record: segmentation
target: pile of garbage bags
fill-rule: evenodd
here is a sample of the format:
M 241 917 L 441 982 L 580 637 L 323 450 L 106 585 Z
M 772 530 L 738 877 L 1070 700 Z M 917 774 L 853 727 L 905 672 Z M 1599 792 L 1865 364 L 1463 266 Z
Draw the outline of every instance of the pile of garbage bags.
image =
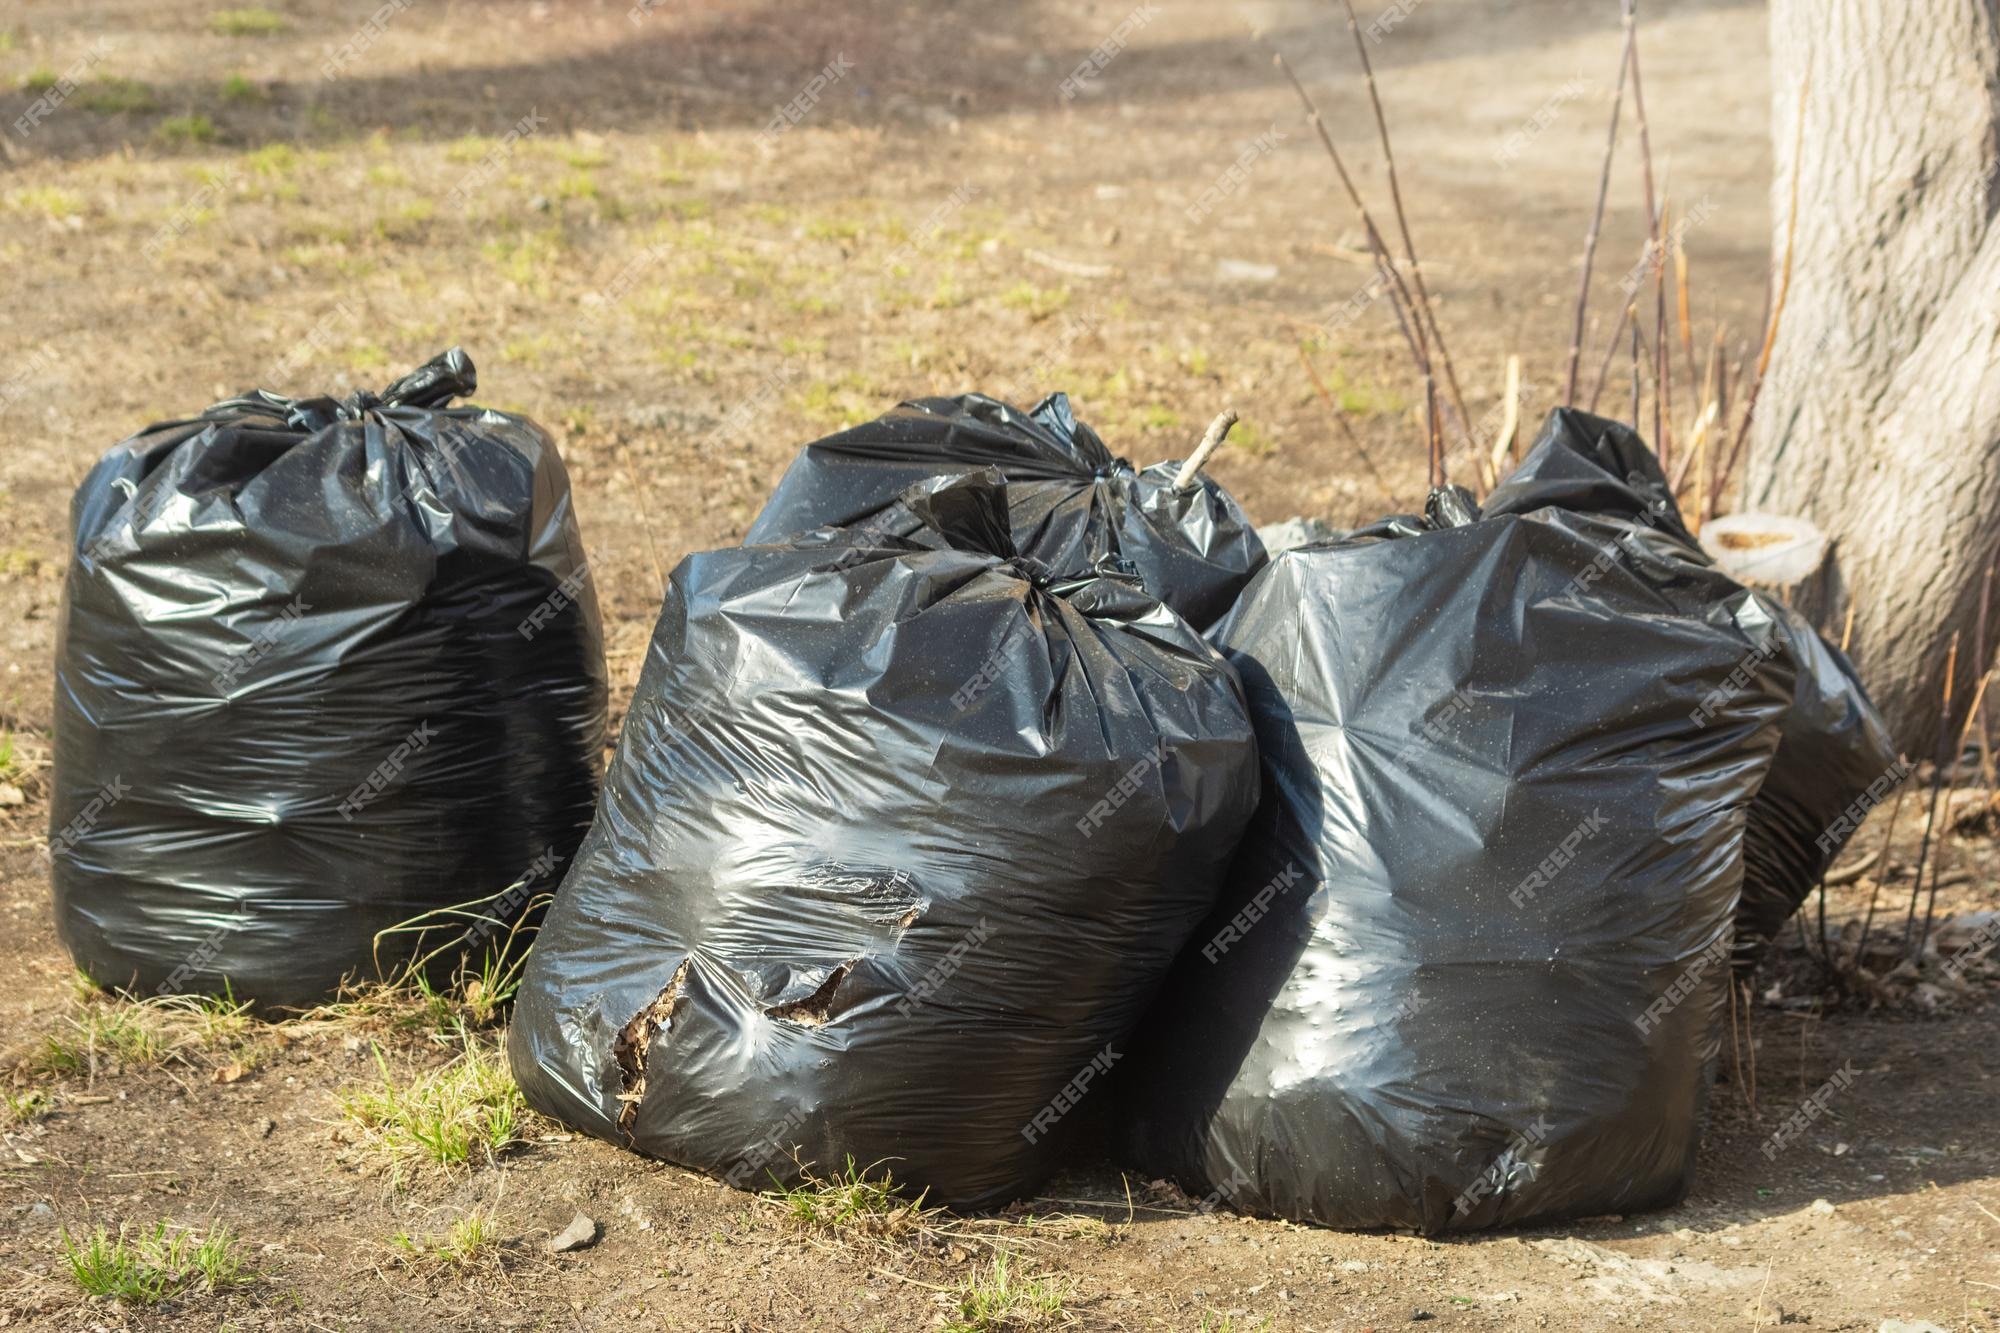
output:
M 476 389 L 474 365 L 455 348 L 377 394 L 292 400 L 261 392 L 214 404 L 195 418 L 153 425 L 104 454 L 77 491 L 57 655 L 51 861 L 57 931 L 81 969 L 98 982 L 150 993 L 223 992 L 266 1006 L 306 1005 L 331 997 L 345 977 L 395 972 L 418 937 L 375 937 L 396 924 L 460 904 L 499 928 L 554 888 L 589 823 L 602 762 L 607 692 L 601 630 L 564 467 L 549 437 L 527 418 L 449 403 Z
M 473 390 L 472 366 L 454 350 L 374 397 L 290 400 L 259 392 L 147 431 L 108 453 L 79 492 L 59 660 L 54 882 L 63 940 L 98 981 L 304 1004 L 384 964 L 389 926 L 470 901 L 505 922 L 555 890 L 520 989 L 508 1053 L 530 1105 L 600 1138 L 753 1188 L 883 1169 L 936 1203 L 985 1209 L 1033 1194 L 1091 1122 L 1124 1164 L 1240 1210 L 1343 1226 L 1447 1231 L 1649 1208 L 1676 1200 L 1690 1183 L 1732 967 L 1749 967 L 1841 850 L 1853 803 L 1904 772 L 1847 660 L 1780 601 L 1735 582 L 1703 555 L 1646 445 L 1622 425 L 1565 408 L 1484 504 L 1459 488 L 1347 534 L 1301 519 L 1257 535 L 1233 497 L 1191 465 L 1130 466 L 1053 395 L 1026 413 L 982 395 L 924 399 L 804 448 L 739 546 L 690 555 L 675 569 L 609 773 L 597 783 L 606 694 L 601 637 L 566 481 L 549 439 L 524 418 L 447 404 Z
M 1049 1173 L 1075 1126 L 1058 1099 L 1108 1068 L 1213 896 L 1258 799 L 1257 752 L 1240 685 L 1214 648 L 1125 576 L 1084 568 L 1061 574 L 1014 551 L 1005 481 L 991 471 L 919 482 L 898 502 L 907 536 L 887 539 L 853 527 L 692 556 L 677 567 L 591 831 L 536 943 L 511 1034 L 512 1065 L 533 1106 L 611 1141 L 757 1186 L 879 1161 L 927 1189 L 933 1202 L 975 1207 L 1004 1205 Z

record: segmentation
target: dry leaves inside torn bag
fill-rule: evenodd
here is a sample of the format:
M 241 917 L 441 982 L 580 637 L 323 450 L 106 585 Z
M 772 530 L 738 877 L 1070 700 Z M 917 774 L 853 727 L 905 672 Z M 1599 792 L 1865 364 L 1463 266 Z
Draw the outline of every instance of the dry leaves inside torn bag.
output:
M 1123 1055 L 1122 1042 L 1217 889 L 1258 791 L 1252 735 L 1236 676 L 1187 624 L 1114 573 L 1051 570 L 1012 551 L 1002 480 L 990 473 L 933 482 L 908 494 L 893 539 L 882 525 L 694 555 L 677 568 L 592 829 L 533 952 L 510 1038 L 515 1074 L 535 1108 L 606 1139 L 755 1188 L 856 1164 L 887 1167 L 934 1203 L 991 1207 L 1032 1191 L 1069 1139 L 1078 1089 Z

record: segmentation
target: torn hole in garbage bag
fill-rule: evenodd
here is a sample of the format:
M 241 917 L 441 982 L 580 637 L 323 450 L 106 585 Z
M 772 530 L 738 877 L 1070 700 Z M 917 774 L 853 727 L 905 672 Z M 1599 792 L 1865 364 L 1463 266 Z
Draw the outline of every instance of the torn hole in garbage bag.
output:
M 833 998 L 838 988 L 852 971 L 858 960 L 850 960 L 835 967 L 813 993 L 801 999 L 766 1008 L 765 1016 L 811 1027 L 821 1027 L 831 1020 Z
M 651 1045 L 657 1032 L 669 1029 L 689 967 L 689 961 L 684 959 L 655 998 L 635 1014 L 620 1030 L 612 1047 L 621 1073 L 621 1090 L 618 1099 L 623 1104 L 618 1119 L 619 1128 L 628 1131 L 646 1091 L 646 1067 Z

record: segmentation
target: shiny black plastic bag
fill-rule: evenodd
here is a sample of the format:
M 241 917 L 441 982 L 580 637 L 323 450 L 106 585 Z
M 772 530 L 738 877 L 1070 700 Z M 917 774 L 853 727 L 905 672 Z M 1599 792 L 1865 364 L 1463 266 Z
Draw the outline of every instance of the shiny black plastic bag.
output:
M 1197 933 L 1141 1031 L 1125 1106 L 1124 1155 L 1136 1166 L 1243 1210 L 1343 1226 L 1455 1230 L 1639 1209 L 1678 1199 L 1691 1178 L 1722 1009 L 1749 812 L 1776 749 L 1791 690 L 1782 662 L 1764 656 L 1775 625 L 1764 604 L 1721 575 L 1631 541 L 1631 525 L 1554 504 L 1482 515 L 1461 490 L 1435 492 L 1425 516 L 1386 520 L 1345 539 L 1278 554 L 1213 636 L 1243 675 L 1263 756 L 1266 794 L 1219 908 Z M 1577 476 L 1565 499 L 1637 501 L 1618 479 Z M 1582 430 L 1609 425 L 1571 414 Z
M 1186 493 L 1172 487 L 1180 464 L 1165 461 L 1140 470 L 1112 454 L 1090 427 L 1076 421 L 1066 396 L 1058 392 L 1026 413 L 979 394 L 908 401 L 883 417 L 804 447 L 744 538 L 746 545 L 768 543 L 824 526 L 858 524 L 894 503 L 903 490 L 928 478 L 997 467 L 1009 482 L 1011 526 L 1017 549 L 1059 570 L 1095 566 L 1108 556 L 1129 561 L 1148 592 L 1202 630 L 1224 615 L 1265 558 L 1262 544 L 1237 503 L 1217 482 L 1199 474 Z
M 755 1189 L 855 1166 L 889 1171 L 940 1205 L 990 1207 L 1033 1191 L 1083 1117 L 1071 1114 L 1125 1057 L 1124 1039 L 1215 895 L 1258 792 L 1254 741 L 1236 676 L 1197 633 L 1123 577 L 1048 568 L 1011 554 L 1004 486 L 993 472 L 931 482 L 908 500 L 899 538 L 848 529 L 689 556 L 676 570 L 591 832 L 561 888 L 531 955 L 509 1039 L 513 1071 L 532 1107 L 594 1135 Z
M 468 903 L 503 921 L 553 885 L 591 818 L 603 746 L 607 689 L 600 628 L 564 469 L 550 438 L 525 418 L 447 403 L 475 388 L 473 365 L 455 348 L 376 396 L 290 400 L 262 392 L 216 404 L 196 419 L 159 424 L 109 450 L 78 490 L 56 668 L 52 873 L 58 931 L 80 967 L 99 982 L 151 991 L 230 991 L 262 1005 L 303 1005 L 327 998 L 347 974 L 374 975 L 376 932 L 436 909 Z M 380 955 L 385 970 L 403 961 L 406 938 Z
M 1804 617 L 1774 597 L 1753 592 L 1778 629 L 1765 646 L 1777 669 L 1794 685 L 1776 756 L 1751 808 L 1746 837 L 1744 886 L 1736 920 L 1736 955 L 1739 966 L 1750 967 L 1819 881 L 1861 822 L 1907 774 L 1887 729 L 1845 655 L 1823 638 Z M 1621 424 L 1572 412 L 1553 412 L 1523 465 L 1487 499 L 1486 514 L 1527 514 L 1546 506 L 1568 507 L 1626 527 L 1629 539 L 1659 556 L 1709 570 L 1714 564 L 1684 523 L 1656 458 L 1635 433 Z

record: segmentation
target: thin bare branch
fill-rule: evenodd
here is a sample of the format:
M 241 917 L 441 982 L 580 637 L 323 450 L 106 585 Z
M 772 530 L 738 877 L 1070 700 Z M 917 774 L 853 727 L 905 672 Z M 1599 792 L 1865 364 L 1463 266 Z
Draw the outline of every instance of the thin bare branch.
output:
M 1593 266 L 1607 201 L 1627 69 L 1630 65 L 1632 44 L 1635 38 L 1635 26 L 1628 23 L 1624 29 L 1624 42 L 1619 61 L 1595 206 L 1585 241 L 1580 282 L 1573 320 L 1571 341 L 1568 353 L 1564 405 L 1575 406 L 1578 385 L 1578 373 Z M 1620 339 L 1615 331 L 1610 344 L 1614 349 Z

